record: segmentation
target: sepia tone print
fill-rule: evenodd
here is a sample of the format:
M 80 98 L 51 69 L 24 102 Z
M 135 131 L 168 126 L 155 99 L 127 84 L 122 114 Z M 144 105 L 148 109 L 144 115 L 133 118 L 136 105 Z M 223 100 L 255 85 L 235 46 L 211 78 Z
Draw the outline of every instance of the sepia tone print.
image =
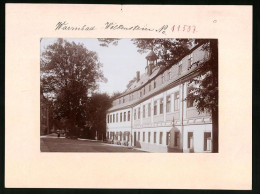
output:
M 53 39 L 43 38 L 41 44 L 41 152 L 153 152 L 218 153 L 218 39 L 109 39 L 105 38 L 95 39 Z

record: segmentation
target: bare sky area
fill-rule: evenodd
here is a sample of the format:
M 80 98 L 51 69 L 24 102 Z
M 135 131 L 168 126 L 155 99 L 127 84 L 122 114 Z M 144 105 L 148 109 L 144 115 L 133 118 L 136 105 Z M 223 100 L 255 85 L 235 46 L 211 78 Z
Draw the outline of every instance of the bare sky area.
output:
M 99 60 L 103 65 L 102 70 L 104 74 L 108 81 L 107 83 L 100 83 L 99 92 L 105 92 L 111 95 L 114 92 L 123 92 L 126 88 L 127 83 L 136 76 L 136 71 L 140 71 L 141 74 L 145 72 L 146 60 L 145 58 L 147 54 L 141 54 L 137 52 L 137 49 L 130 39 L 123 39 L 119 40 L 118 46 L 110 45 L 106 47 L 99 46 L 100 42 L 96 39 L 86 39 L 82 38 L 78 39 L 74 39 L 70 38 L 71 39 L 65 39 L 70 42 L 74 41 L 76 43 L 83 43 L 88 50 L 94 51 L 98 54 Z M 41 53 L 47 46 L 53 43 L 58 39 L 54 38 L 43 38 L 41 42 Z

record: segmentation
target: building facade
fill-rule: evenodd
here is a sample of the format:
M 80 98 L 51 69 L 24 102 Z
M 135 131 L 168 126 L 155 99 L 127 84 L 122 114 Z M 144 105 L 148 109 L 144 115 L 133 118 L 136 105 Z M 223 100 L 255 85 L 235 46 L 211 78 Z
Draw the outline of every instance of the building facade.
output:
M 181 60 L 167 68 L 157 67 L 157 56 L 152 50 L 146 58 L 147 60 L 146 72 L 142 75 L 137 71 L 136 80 L 122 95 L 114 99 L 112 107 L 107 111 L 107 138 L 109 142 L 129 146 L 134 146 L 150 152 L 211 152 L 212 122 L 210 114 L 206 113 L 199 113 L 195 107 L 193 102 L 186 100 L 187 95 L 191 89 L 189 82 L 193 77 L 200 75 L 199 69 L 193 63 L 204 60 L 208 60 L 209 55 L 202 47 L 202 45 L 197 45 L 190 50 Z

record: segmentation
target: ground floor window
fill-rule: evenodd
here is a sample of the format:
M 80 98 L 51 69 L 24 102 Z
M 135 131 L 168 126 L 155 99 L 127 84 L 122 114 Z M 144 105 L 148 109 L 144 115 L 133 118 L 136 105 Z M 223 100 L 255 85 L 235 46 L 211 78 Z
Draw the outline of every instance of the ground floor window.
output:
M 148 143 L 150 143 L 150 140 L 151 132 L 148 132 Z
M 154 132 L 154 143 L 156 143 L 156 132 Z
M 177 147 L 179 146 L 179 132 L 175 132 L 174 142 L 174 146 Z
M 193 146 L 193 132 L 188 132 L 188 148 L 192 148 Z
M 145 132 L 143 132 L 143 142 L 145 142 Z
M 159 143 L 162 144 L 162 142 L 163 132 L 160 132 L 160 139 Z
M 138 141 L 140 141 L 140 132 L 138 132 Z
M 166 145 L 169 145 L 170 139 L 170 132 L 167 132 L 166 135 Z
M 211 132 L 204 132 L 204 151 L 210 151 L 211 149 Z

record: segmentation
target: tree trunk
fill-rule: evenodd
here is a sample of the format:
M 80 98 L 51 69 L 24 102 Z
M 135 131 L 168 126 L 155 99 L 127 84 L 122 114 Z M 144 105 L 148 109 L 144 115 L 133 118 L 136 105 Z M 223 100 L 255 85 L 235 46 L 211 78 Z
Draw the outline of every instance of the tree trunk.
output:
M 212 153 L 218 153 L 218 134 L 219 136 L 218 129 L 218 110 L 214 111 L 212 113 Z

